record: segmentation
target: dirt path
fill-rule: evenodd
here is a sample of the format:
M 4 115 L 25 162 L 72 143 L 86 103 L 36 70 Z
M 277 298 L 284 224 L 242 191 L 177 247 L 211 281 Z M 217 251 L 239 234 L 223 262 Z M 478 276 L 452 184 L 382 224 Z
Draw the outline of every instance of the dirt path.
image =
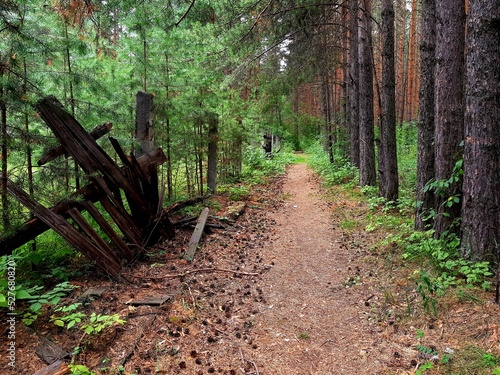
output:
M 266 304 L 256 318 L 255 339 L 258 349 L 251 355 L 263 368 L 262 374 L 324 374 L 366 374 L 387 373 L 378 359 L 377 337 L 371 331 L 366 319 L 364 303 L 370 292 L 362 288 L 347 288 L 347 283 L 357 280 L 351 276 L 360 270 L 351 264 L 355 255 L 340 241 L 342 234 L 334 225 L 328 204 L 321 196 L 319 183 L 304 164 L 290 166 L 283 188 L 287 203 L 284 208 L 274 216 L 277 223 L 276 236 L 268 248 L 262 250 L 263 254 L 274 262 L 274 267 L 261 281 L 264 294 L 267 298 Z

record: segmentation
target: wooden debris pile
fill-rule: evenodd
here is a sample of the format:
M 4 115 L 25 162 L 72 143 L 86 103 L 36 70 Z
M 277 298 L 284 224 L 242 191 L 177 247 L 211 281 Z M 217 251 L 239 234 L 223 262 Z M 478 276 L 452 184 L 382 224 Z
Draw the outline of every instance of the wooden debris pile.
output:
M 98 266 L 114 278 L 119 279 L 123 261 L 129 262 L 138 257 L 146 247 L 158 241 L 160 237 L 171 239 L 174 235 L 174 229 L 167 215 L 161 208 L 161 199 L 158 188 L 157 167 L 167 160 L 161 149 L 150 147 L 144 147 L 148 140 L 141 136 L 141 148 L 143 155 L 127 156 L 115 138 L 109 137 L 110 141 L 122 164 L 121 168 L 97 143 L 96 139 L 110 131 L 111 124 L 102 125 L 89 134 L 54 98 L 45 98 L 37 103 L 36 108 L 40 116 L 53 132 L 60 142 L 60 146 L 50 151 L 39 162 L 40 166 L 64 154 L 71 156 L 90 182 L 72 195 L 72 199 L 61 202 L 51 208 L 47 208 L 36 201 L 9 179 L 8 190 L 17 200 L 30 209 L 35 217 L 27 222 L 13 234 L 0 240 L 0 255 L 8 254 L 50 228 L 59 234 L 70 244 L 86 256 L 95 261 Z M 81 213 L 86 210 L 107 236 L 108 241 L 102 239 Z M 117 233 L 113 227 L 107 220 L 103 211 L 107 213 L 121 233 Z

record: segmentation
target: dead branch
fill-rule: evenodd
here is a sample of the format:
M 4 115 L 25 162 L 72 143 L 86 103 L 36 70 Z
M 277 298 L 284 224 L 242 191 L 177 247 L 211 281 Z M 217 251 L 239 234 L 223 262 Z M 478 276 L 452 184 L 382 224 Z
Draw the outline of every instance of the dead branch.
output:
M 220 272 L 231 273 L 240 275 L 251 276 L 258 276 L 260 273 L 255 273 L 245 272 L 227 269 L 219 268 L 204 268 L 200 269 L 197 269 L 189 271 L 189 270 L 183 273 L 166 275 L 162 276 L 138 276 L 130 274 L 124 274 L 127 276 L 138 279 L 149 280 L 162 280 L 176 278 L 181 278 L 193 274 L 197 273 Z

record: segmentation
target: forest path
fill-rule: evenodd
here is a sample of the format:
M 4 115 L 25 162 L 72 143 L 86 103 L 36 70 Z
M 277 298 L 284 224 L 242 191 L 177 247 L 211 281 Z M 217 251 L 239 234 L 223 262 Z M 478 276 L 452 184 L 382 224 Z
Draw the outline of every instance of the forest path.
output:
M 345 286 L 350 282 L 356 283 L 359 268 L 352 263 L 357 253 L 344 244 L 342 231 L 336 228 L 330 205 L 322 195 L 319 181 L 305 164 L 296 164 L 289 167 L 283 188 L 283 195 L 286 201 L 283 209 L 275 213 L 276 227 L 275 239 L 262 252 L 266 258 L 275 264 L 260 282 L 267 305 L 255 318 L 254 339 L 257 349 L 251 354 L 257 364 L 261 365 L 263 374 L 302 374 L 388 374 L 387 368 L 379 361 L 381 348 L 376 347 L 380 340 L 369 324 L 367 309 L 364 302 L 370 297 L 370 291 L 358 285 L 351 288 Z

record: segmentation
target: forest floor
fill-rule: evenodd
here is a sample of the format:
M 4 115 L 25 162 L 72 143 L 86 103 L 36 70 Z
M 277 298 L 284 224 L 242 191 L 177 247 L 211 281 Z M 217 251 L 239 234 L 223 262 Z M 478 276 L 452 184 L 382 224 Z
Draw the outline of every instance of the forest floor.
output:
M 139 262 L 125 272 L 135 281 L 131 284 L 115 283 L 91 274 L 71 281 L 81 287 L 64 303 L 85 302 L 84 313 L 119 314 L 127 323 L 112 325 L 98 335 L 87 335 L 77 328 L 67 329 L 55 327 L 49 320 L 54 312 L 47 308 L 29 330 L 19 323 L 17 329 L 17 369 L 15 374 L 32 374 L 46 366 L 35 353 L 40 337 L 45 337 L 72 354 L 78 348 L 72 358 L 74 363 L 83 364 L 96 374 L 252 374 L 260 375 L 353 374 L 414 374 L 418 368 L 427 374 L 491 374 L 491 366 L 476 363 L 473 370 L 467 370 L 475 352 L 500 356 L 500 310 L 489 293 L 459 300 L 455 297 L 439 301 L 438 316 L 425 314 L 412 276 L 415 268 L 405 266 L 395 249 L 378 245 L 387 233 L 376 231 L 367 232 L 363 226 L 344 224 L 363 220 L 370 208 L 339 189 L 326 190 L 304 163 L 289 166 L 286 175 L 275 179 L 268 185 L 253 189 L 245 201 L 246 208 L 243 215 L 206 235 L 192 264 L 180 259 L 179 255 L 186 247 L 193 229 L 178 230 L 176 240 L 167 242 L 151 250 L 147 261 Z M 226 216 L 234 204 L 221 195 L 212 213 L 220 217 Z M 81 299 L 82 292 L 95 287 L 105 288 L 100 297 Z M 144 305 L 132 306 L 136 300 L 167 299 L 159 306 Z M 6 358 L 2 355 L 0 368 L 5 369 Z M 426 370 L 434 355 L 433 370 Z

